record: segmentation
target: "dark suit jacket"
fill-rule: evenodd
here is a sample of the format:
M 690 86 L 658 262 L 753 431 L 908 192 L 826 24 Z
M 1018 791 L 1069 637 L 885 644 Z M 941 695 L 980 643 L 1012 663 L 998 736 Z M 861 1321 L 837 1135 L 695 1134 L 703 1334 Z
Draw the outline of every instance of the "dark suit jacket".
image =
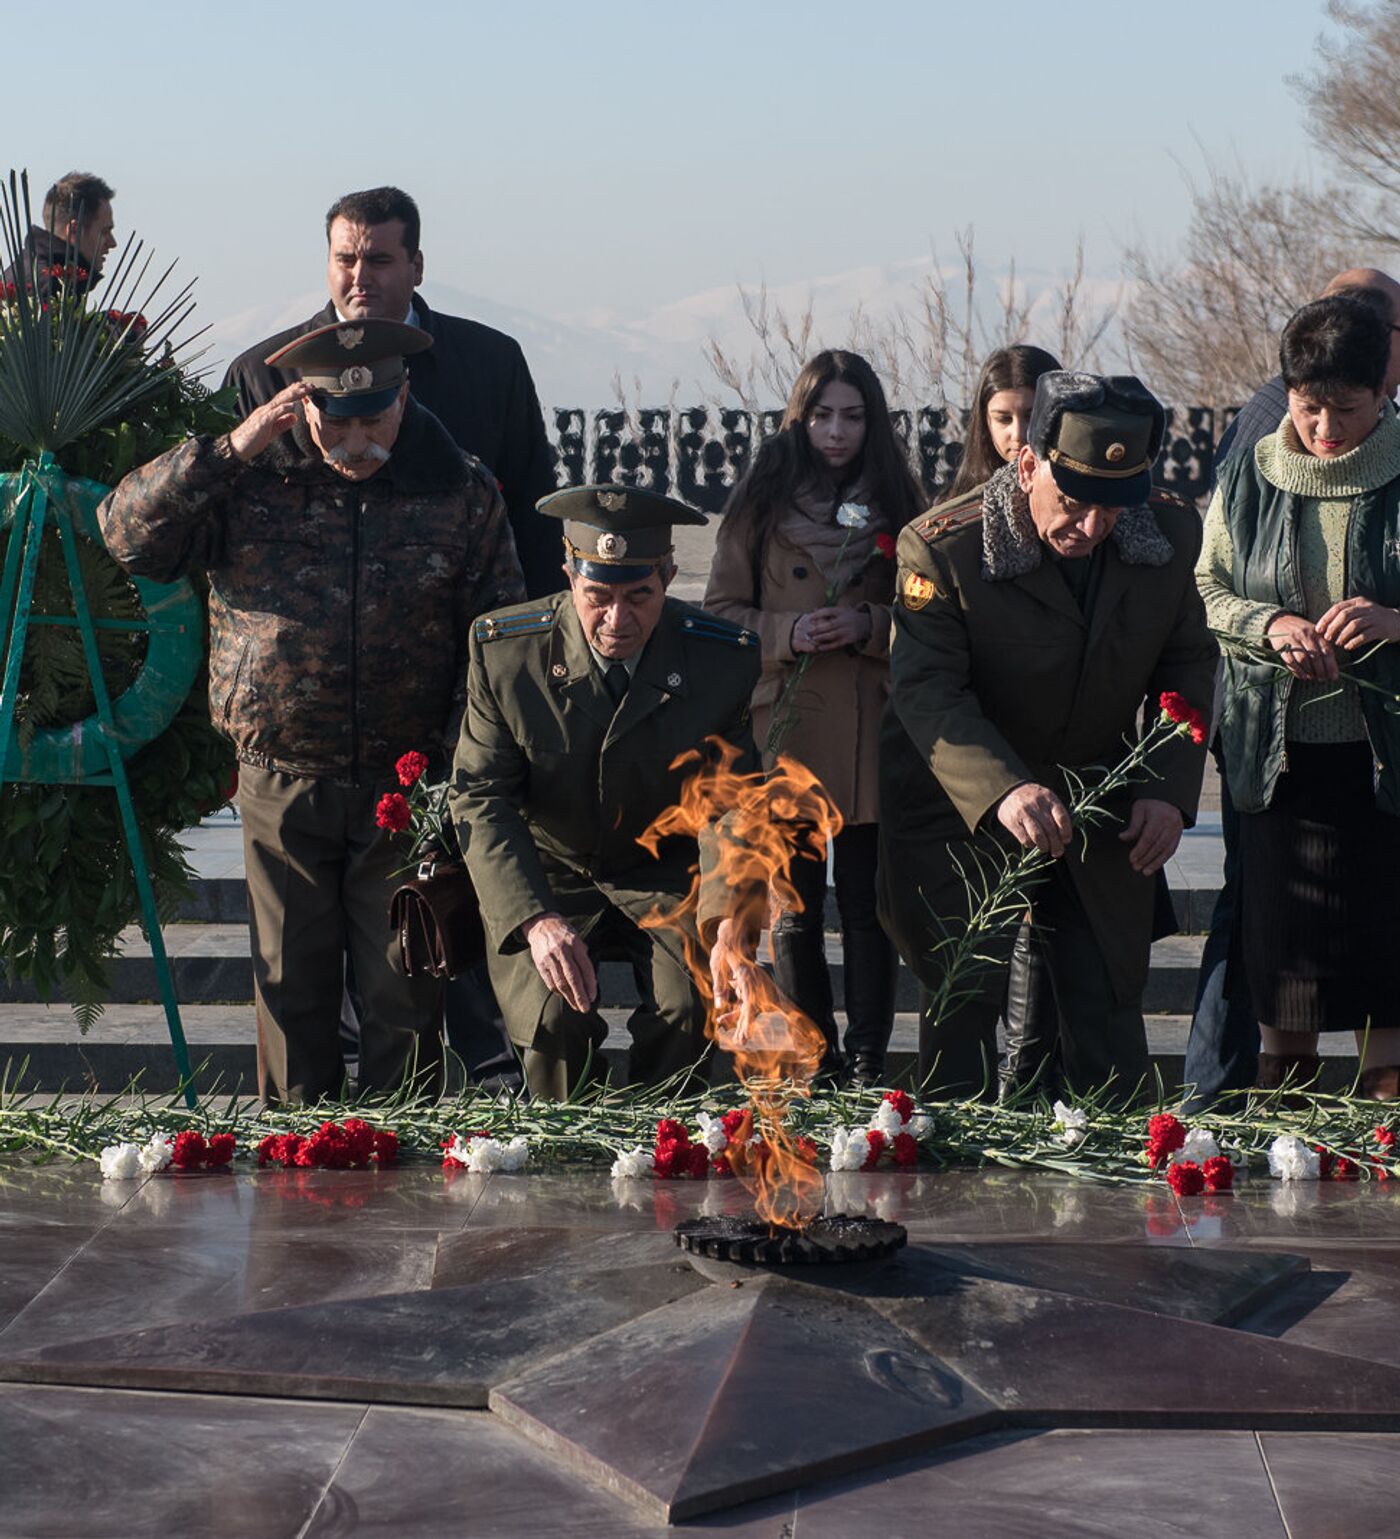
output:
M 412 359 L 410 387 L 413 398 L 440 420 L 457 444 L 488 467 L 502 488 L 529 597 L 534 597 L 562 589 L 560 524 L 535 512 L 535 502 L 554 489 L 554 472 L 539 402 L 523 353 L 516 340 L 483 324 L 433 311 L 419 293 L 412 300 L 421 324 L 433 338 L 434 347 Z M 223 383 L 237 388 L 241 413 L 245 416 L 293 381 L 294 375 L 267 365 L 262 360 L 298 336 L 338 319 L 330 303 L 319 314 L 248 349 L 230 364 Z

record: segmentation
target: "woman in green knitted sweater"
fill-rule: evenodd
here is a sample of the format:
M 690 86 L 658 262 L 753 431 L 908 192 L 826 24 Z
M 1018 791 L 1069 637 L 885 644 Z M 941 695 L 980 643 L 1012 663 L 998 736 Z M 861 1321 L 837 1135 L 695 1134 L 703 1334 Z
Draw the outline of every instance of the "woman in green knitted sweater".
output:
M 1226 466 L 1210 507 L 1197 575 L 1212 627 L 1222 635 L 1226 656 L 1221 736 L 1230 791 L 1241 814 L 1243 901 L 1232 968 L 1243 967 L 1261 1020 L 1260 1086 L 1306 1081 L 1316 1072 L 1318 1031 L 1356 1031 L 1365 1092 L 1389 1100 L 1400 1095 L 1400 718 L 1400 573 L 1400 423 L 1382 388 L 1390 351 L 1390 328 L 1367 303 L 1338 295 L 1303 307 L 1286 326 L 1279 351 L 1290 405 L 1278 431 Z

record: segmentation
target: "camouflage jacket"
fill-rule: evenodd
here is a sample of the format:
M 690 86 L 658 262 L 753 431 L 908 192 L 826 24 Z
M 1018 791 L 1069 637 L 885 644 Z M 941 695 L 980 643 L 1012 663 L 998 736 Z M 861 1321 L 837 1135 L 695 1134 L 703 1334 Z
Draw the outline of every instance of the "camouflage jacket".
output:
M 261 767 L 351 784 L 384 780 L 400 754 L 415 747 L 441 762 L 455 740 L 465 702 L 469 631 L 475 615 L 524 599 L 524 586 L 503 501 L 488 471 L 456 446 L 435 418 L 410 401 L 390 461 L 366 482 L 348 482 L 324 464 L 300 425 L 246 466 L 235 458 L 227 438 L 194 438 L 126 476 L 98 509 L 108 550 L 126 570 L 163 582 L 198 567 L 210 578 L 210 709 L 213 723 L 230 738 L 241 761 Z

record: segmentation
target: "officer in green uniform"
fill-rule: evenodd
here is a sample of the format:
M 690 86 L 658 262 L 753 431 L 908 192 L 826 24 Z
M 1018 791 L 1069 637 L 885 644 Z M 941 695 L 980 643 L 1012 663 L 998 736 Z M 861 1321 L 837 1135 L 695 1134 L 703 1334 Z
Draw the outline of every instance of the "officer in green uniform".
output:
M 540 500 L 539 512 L 562 520 L 568 592 L 480 617 L 472 627 L 467 710 L 456 755 L 451 809 L 487 930 L 490 974 L 512 1040 L 523 1053 L 527 1082 L 535 1095 L 561 1098 L 580 1082 L 591 1052 L 596 1061 L 607 1031 L 597 1007 L 597 962 L 604 957 L 628 960 L 637 977 L 643 1001 L 631 1017 L 630 1080 L 656 1083 L 697 1062 L 705 1050 L 705 1007 L 685 963 L 682 937 L 671 929 L 641 928 L 641 919 L 686 897 L 700 856 L 696 841 L 670 838 L 652 855 L 636 841 L 659 814 L 676 803 L 693 766 L 675 762 L 715 736 L 739 749 L 736 772 L 759 766 L 749 721 L 749 700 L 760 671 L 760 651 L 754 634 L 666 595 L 675 570 L 672 525 L 704 523 L 704 516 L 679 503 L 635 488 L 605 485 L 567 489 Z M 723 915 L 723 889 L 706 889 L 695 920 L 704 943 L 731 939 L 734 923 Z
M 928 996 L 942 979 L 936 955 L 943 919 L 956 934 L 967 915 L 975 856 L 1034 846 L 1055 858 L 1047 879 L 1028 894 L 1058 1011 L 1065 1080 L 1083 1092 L 1114 1078 L 1119 1093 L 1132 1091 L 1148 1066 L 1141 1000 L 1149 965 L 1155 877 L 1194 818 L 1202 780 L 1205 747 L 1178 737 L 1155 754 L 1151 771 L 1113 809 L 1118 821 L 1083 829 L 1070 826 L 1070 771 L 1116 764 L 1163 691 L 1176 691 L 1208 715 L 1217 654 L 1193 576 L 1202 523 L 1193 506 L 1152 486 L 1151 469 L 1163 436 L 1164 410 L 1136 379 L 1056 371 L 1038 380 L 1026 446 L 982 487 L 906 526 L 901 534 L 889 705 L 880 738 L 880 909 L 883 922 Z M 938 1021 L 921 1012 L 920 1066 L 941 1090 L 972 1094 L 995 1077 L 995 1023 L 1005 979 L 992 972 Z

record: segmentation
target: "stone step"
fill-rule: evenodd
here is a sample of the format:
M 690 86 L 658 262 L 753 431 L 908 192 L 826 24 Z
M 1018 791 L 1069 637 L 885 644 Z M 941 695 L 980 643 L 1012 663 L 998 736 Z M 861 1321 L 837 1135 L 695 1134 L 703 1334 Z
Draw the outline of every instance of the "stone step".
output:
M 183 1005 L 247 1004 L 253 998 L 248 926 L 234 923 L 172 924 L 163 933 L 178 1001 Z M 1151 1013 L 1188 1012 L 1193 1008 L 1195 983 L 1204 938 L 1185 934 L 1156 942 L 1144 1007 Z M 114 1006 L 159 1001 L 159 987 L 150 944 L 134 925 L 122 932 L 123 953 L 109 965 L 109 1000 Z M 605 1006 L 631 1006 L 638 998 L 631 969 L 624 964 L 605 962 L 600 969 L 600 990 Z M 844 968 L 839 940 L 828 936 L 826 951 L 834 997 L 839 1005 L 844 990 Z M 911 972 L 901 966 L 897 985 L 896 1008 L 903 1011 L 918 1009 L 918 985 Z M 0 1003 L 38 1003 L 38 996 L 31 984 L 0 985 Z
M 53 1093 L 61 1088 L 116 1092 L 139 1080 L 140 1088 L 157 1093 L 175 1088 L 176 1076 L 164 1014 L 157 1006 L 112 1005 L 87 1037 L 80 1036 L 65 1006 L 0 1004 L 0 1074 L 24 1087 Z M 207 1095 L 216 1081 L 221 1093 L 250 1092 L 255 1084 L 255 1022 L 251 1006 L 197 1005 L 182 1007 L 181 1018 L 200 1090 Z M 1190 1017 L 1164 1014 L 1147 1016 L 1149 1050 L 1166 1086 L 1179 1087 Z M 1330 1090 L 1345 1090 L 1355 1072 L 1354 1042 L 1347 1033 L 1322 1036 L 1323 1086 Z M 915 1013 L 902 1012 L 896 1016 L 889 1054 L 892 1078 L 912 1077 L 917 1054 L 918 1022 Z M 610 1027 L 604 1051 L 615 1072 L 622 1074 L 629 1040 L 624 1009 L 604 1010 Z
M 195 879 L 189 896 L 177 908 L 177 923 L 246 924 L 248 919 L 246 887 L 241 875 Z M 1220 891 L 1218 879 L 1213 886 L 1171 886 L 1171 894 L 1178 927 L 1185 934 L 1202 934 L 1208 931 L 1214 906 Z M 834 934 L 840 930 L 840 919 L 833 890 L 827 889 L 824 908 L 824 930 Z

